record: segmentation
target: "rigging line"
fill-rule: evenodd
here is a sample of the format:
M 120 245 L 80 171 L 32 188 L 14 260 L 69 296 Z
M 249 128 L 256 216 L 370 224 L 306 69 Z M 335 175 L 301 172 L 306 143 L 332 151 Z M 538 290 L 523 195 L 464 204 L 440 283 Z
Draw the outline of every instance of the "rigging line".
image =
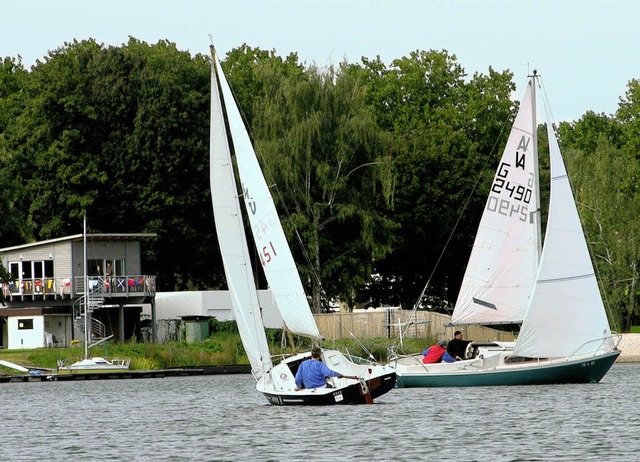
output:
M 357 344 L 359 344 L 361 348 L 365 351 L 369 358 L 376 362 L 377 363 L 378 362 L 367 347 L 363 344 L 363 342 L 348 329 L 347 330 L 349 334 L 354 340 Z M 340 319 L 338 323 L 342 324 Z
M 251 126 L 248 121 L 248 118 L 231 83 L 227 76 L 228 87 L 239 113 L 250 140 L 251 145 L 256 153 L 256 158 L 266 179 L 267 176 L 274 178 L 268 166 L 265 162 L 261 162 L 255 150 L 255 137 Z M 260 281 L 259 272 L 257 261 L 257 251 L 255 252 L 250 252 L 251 256 L 250 260 L 252 264 L 251 266 L 254 273 L 254 277 L 256 281 Z M 232 140 L 229 136 L 232 146 L 234 146 L 234 156 L 235 154 L 235 147 Z M 274 183 L 270 188 L 278 189 Z M 239 196 L 244 195 L 243 191 L 239 191 Z M 287 209 L 287 214 L 289 217 L 291 223 L 293 223 L 289 215 Z M 246 222 L 243 218 L 243 223 L 246 227 Z M 219 61 L 221 67 L 222 69 L 222 61 Z M 234 170 L 234 175 L 237 175 L 235 168 Z M 220 77 L 216 75 L 217 81 Z
M 546 88 L 542 83 L 542 76 L 538 74 L 536 81 L 538 85 L 538 88 L 542 90 L 543 96 L 543 104 L 545 111 L 545 115 L 547 123 L 551 123 L 554 133 L 558 138 L 556 128 L 557 128 L 550 104 L 549 105 L 549 100 Z
M 299 245 L 312 276 L 316 284 L 322 289 L 322 284 L 321 279 L 311 259 L 308 249 L 301 236 L 298 229 L 295 225 L 289 210 L 284 201 L 283 194 L 280 193 L 277 183 L 273 183 L 273 188 L 278 192 L 277 196 L 285 215 L 293 230 L 294 235 Z
M 443 258 L 446 251 L 461 221 L 465 211 L 466 211 L 473 196 L 488 165 L 497 149 L 506 127 L 510 125 L 511 121 L 510 118 L 504 121 L 499 134 L 496 139 L 492 148 L 487 155 L 480 171 L 478 174 L 471 190 L 467 197 L 462 210 L 458 217 L 436 262 L 420 295 L 416 301 L 411 314 L 409 317 L 414 316 L 417 309 L 429 286 L 430 282 Z
M 288 220 L 291 225 L 304 257 L 312 276 L 320 291 L 321 295 L 324 292 L 321 279 L 315 267 L 312 263 L 308 250 L 303 241 L 287 207 L 282 194 L 280 192 L 277 184 L 273 179 L 274 177 L 267 162 L 262 163 L 264 177 L 270 177 L 272 184 L 271 188 L 276 191 L 278 200 Z M 255 138 L 252 129 L 248 123 L 245 113 L 240 105 L 236 94 L 230 84 L 229 88 L 237 106 L 252 143 L 254 145 Z M 361 344 L 364 350 L 372 357 L 371 353 Z M 347 332 L 355 338 L 354 334 L 347 328 Z M 340 325 L 344 327 L 340 318 L 339 319 Z M 353 172 L 352 170 L 349 174 Z

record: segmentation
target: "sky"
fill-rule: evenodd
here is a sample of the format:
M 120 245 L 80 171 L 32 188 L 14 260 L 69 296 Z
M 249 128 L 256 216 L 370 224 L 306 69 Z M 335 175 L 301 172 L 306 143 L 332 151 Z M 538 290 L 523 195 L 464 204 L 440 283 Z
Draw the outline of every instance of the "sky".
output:
M 630 80 L 640 78 L 640 34 L 636 29 L 640 11 L 640 1 L 624 0 L 111 0 L 22 0 L 3 2 L 0 11 L 0 58 L 21 56 L 23 64 L 27 69 L 67 42 L 92 38 L 106 46 L 124 45 L 130 36 L 151 44 L 163 39 L 175 43 L 179 50 L 207 54 L 212 39 L 220 56 L 244 44 L 266 50 L 275 50 L 280 57 L 296 51 L 300 62 L 322 66 L 348 61 L 357 64 L 362 56 L 373 58 L 379 56 L 386 65 L 416 50 L 448 50 L 471 77 L 475 72 L 487 74 L 490 67 L 497 71 L 511 70 L 518 88 L 514 97 L 520 98 L 529 73 L 535 68 L 542 77 L 555 122 L 577 120 L 587 112 L 614 114 Z

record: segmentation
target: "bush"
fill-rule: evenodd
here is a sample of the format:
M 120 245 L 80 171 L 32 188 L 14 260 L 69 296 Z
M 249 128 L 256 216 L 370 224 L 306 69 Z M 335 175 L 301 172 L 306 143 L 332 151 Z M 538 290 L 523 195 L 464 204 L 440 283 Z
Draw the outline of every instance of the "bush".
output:
M 210 335 L 214 335 L 220 333 L 224 333 L 239 334 L 239 333 L 236 321 L 219 321 L 214 318 L 209 318 L 209 331 Z

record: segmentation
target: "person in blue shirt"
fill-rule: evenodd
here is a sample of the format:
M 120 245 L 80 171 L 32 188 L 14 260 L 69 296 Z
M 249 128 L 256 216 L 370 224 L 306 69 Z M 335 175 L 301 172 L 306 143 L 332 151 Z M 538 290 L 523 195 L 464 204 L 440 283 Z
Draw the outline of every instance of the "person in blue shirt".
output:
M 327 385 L 326 378 L 331 377 L 343 378 L 342 374 L 332 370 L 329 368 L 320 360 L 321 356 L 321 351 L 319 347 L 314 347 L 311 352 L 311 358 L 304 361 L 300 364 L 295 377 L 296 386 L 295 391 L 305 388 L 309 389 L 314 388 L 325 388 Z
M 452 357 L 448 351 L 445 351 L 442 357 L 442 362 L 451 363 L 456 361 L 456 358 Z

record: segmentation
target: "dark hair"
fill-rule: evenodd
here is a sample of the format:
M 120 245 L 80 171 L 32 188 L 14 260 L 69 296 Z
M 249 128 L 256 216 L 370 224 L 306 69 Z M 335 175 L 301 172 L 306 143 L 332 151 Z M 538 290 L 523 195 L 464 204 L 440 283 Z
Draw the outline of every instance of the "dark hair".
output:
M 319 358 L 321 357 L 321 349 L 318 347 L 314 347 L 313 349 L 312 347 L 311 353 L 312 357 L 316 357 Z
M 454 337 L 458 335 L 460 335 L 463 333 L 460 331 L 455 331 L 454 336 Z

